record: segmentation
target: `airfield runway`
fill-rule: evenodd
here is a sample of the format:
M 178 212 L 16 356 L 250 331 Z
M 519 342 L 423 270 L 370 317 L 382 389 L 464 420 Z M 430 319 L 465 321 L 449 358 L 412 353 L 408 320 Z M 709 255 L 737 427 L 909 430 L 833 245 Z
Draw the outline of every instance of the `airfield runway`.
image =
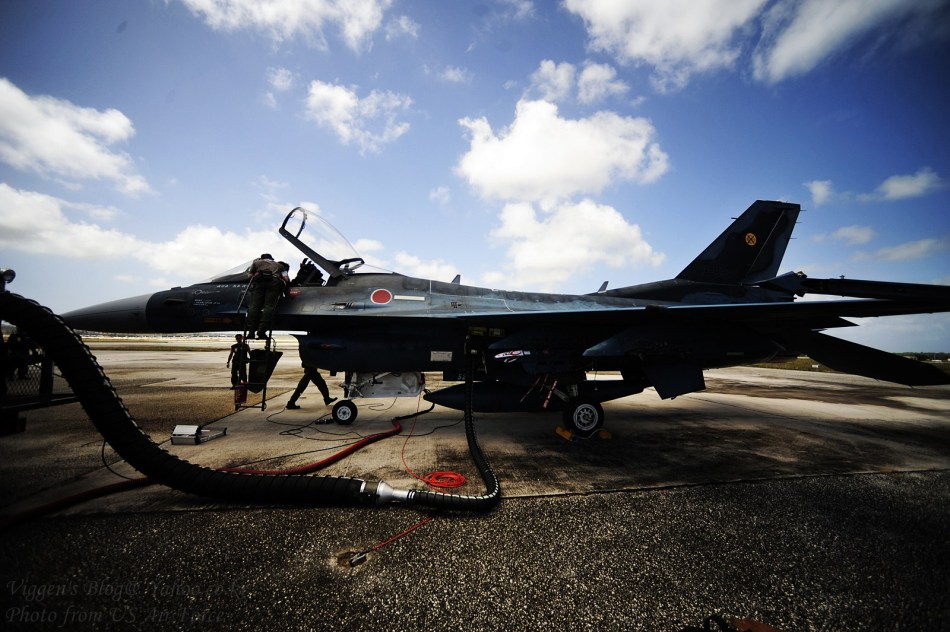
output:
M 428 513 L 403 507 L 337 509 L 234 505 L 184 494 L 156 485 L 92 500 L 0 530 L 0 591 L 4 629 L 455 630 L 681 630 L 717 613 L 783 630 L 950 630 L 950 387 L 906 388 L 851 376 L 738 367 L 707 372 L 707 390 L 662 402 L 652 390 L 604 405 L 610 437 L 568 442 L 555 433 L 559 415 L 475 415 L 479 442 L 501 481 L 503 501 L 489 514 Z M 269 407 L 234 411 L 226 361 L 228 342 L 211 341 L 205 350 L 162 344 L 133 349 L 96 345 L 93 350 L 136 420 L 158 442 L 167 441 L 174 425 L 215 421 L 209 428 L 227 428 L 226 436 L 198 446 L 163 444 L 170 451 L 200 465 L 286 468 L 318 461 L 363 436 L 391 429 L 391 419 L 430 406 L 414 398 L 363 401 L 353 427 L 322 423 L 327 410 L 312 385 L 294 412 L 282 408 L 302 371 L 290 346 L 269 386 Z M 106 447 L 78 404 L 25 413 L 26 433 L 0 438 L 1 513 L 6 517 L 116 481 L 136 474 Z M 448 470 L 467 477 L 460 493 L 481 494 L 484 488 L 466 449 L 461 412 L 439 408 L 402 424 L 402 433 L 371 445 L 319 473 L 386 481 L 397 488 L 423 487 L 413 476 Z M 363 563 L 353 566 L 339 562 L 374 547 Z

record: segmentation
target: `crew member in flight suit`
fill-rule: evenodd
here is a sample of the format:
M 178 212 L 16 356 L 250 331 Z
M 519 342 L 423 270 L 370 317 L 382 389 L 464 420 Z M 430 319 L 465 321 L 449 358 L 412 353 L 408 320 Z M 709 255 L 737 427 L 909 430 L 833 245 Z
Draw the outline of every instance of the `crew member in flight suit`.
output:
M 248 339 L 255 339 L 255 332 L 259 339 L 266 339 L 267 333 L 270 329 L 278 301 L 282 293 L 284 285 L 283 277 L 285 272 L 282 266 L 268 253 L 264 253 L 252 263 L 248 271 L 248 276 L 251 282 L 249 290 L 250 294 L 247 317 Z
M 314 383 L 320 391 L 323 396 L 325 405 L 328 405 L 336 401 L 337 397 L 330 397 L 328 386 L 317 368 L 303 364 L 304 375 L 299 382 L 294 392 L 286 405 L 286 409 L 298 409 L 301 407 L 295 403 L 299 397 L 300 397 L 310 382 Z
M 231 346 L 226 366 L 231 367 L 231 381 L 232 387 L 236 387 L 241 383 L 247 383 L 247 365 L 250 351 L 249 347 L 240 333 L 235 336 L 236 343 Z

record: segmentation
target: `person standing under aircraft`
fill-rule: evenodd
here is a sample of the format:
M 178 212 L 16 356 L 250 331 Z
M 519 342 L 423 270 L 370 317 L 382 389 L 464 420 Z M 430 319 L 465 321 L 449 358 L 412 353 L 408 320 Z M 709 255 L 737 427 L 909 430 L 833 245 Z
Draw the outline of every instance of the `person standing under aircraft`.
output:
M 282 266 L 273 259 L 272 255 L 265 253 L 255 259 L 248 270 L 248 277 L 250 281 L 249 296 L 250 294 L 247 316 L 247 323 L 248 339 L 254 339 L 256 334 L 257 338 L 263 340 L 267 338 L 267 333 L 270 329 L 276 307 L 284 286 L 282 278 L 284 271 Z
M 231 367 L 231 381 L 232 387 L 236 387 L 241 383 L 247 383 L 247 363 L 249 358 L 250 348 L 244 340 L 242 333 L 235 336 L 236 343 L 231 346 L 226 366 Z
M 320 391 L 323 396 L 325 405 L 333 403 L 338 398 L 330 396 L 327 384 L 320 373 L 318 368 L 303 364 L 304 375 L 299 382 L 294 392 L 286 405 L 286 409 L 299 409 L 300 407 L 296 402 L 307 387 L 310 382 L 314 383 Z

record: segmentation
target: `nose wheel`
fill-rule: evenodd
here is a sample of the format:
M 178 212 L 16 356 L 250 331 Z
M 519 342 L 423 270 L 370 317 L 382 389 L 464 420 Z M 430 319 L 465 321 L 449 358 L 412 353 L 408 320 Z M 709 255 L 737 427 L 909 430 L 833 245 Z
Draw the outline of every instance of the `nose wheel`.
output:
M 568 430 L 580 438 L 589 438 L 603 426 L 604 420 L 604 412 L 602 406 L 597 402 L 581 400 L 575 400 L 568 403 L 564 411 L 563 421 Z
M 344 425 L 350 425 L 356 420 L 358 412 L 357 406 L 350 400 L 343 400 L 338 402 L 333 406 L 331 414 L 333 419 L 337 424 Z

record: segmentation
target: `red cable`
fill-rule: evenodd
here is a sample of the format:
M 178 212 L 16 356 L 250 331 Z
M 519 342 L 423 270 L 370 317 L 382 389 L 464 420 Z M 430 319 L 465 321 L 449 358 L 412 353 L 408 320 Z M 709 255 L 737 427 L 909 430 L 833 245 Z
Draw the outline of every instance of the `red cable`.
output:
M 369 444 L 401 432 L 402 427 L 397 418 L 393 418 L 391 422 L 395 428 L 389 431 L 372 435 L 323 460 L 317 462 L 283 470 L 259 470 L 248 468 L 223 468 L 219 471 L 250 474 L 303 474 L 313 472 L 336 462 Z M 405 458 L 405 449 L 415 427 L 415 416 L 412 427 L 403 447 L 401 456 L 403 464 L 410 475 L 414 478 L 432 487 L 439 488 L 456 488 L 462 486 L 466 481 L 465 476 L 456 472 L 446 471 L 438 471 L 422 476 L 417 475 L 407 464 Z
M 11 516 L 0 518 L 0 530 L 35 517 L 95 498 L 137 487 L 154 484 L 156 481 L 143 477 L 100 487 L 57 500 L 40 507 Z M 397 418 L 393 418 L 390 422 L 394 425 L 391 430 L 369 436 L 355 443 L 327 458 L 317 462 L 283 470 L 257 470 L 249 468 L 221 468 L 217 471 L 261 475 L 304 474 L 318 470 L 336 462 L 370 444 L 401 432 L 402 427 Z M 459 487 L 465 483 L 465 476 L 454 472 L 444 471 L 433 472 L 423 477 L 417 476 L 408 466 L 405 461 L 405 443 L 402 452 L 403 463 L 409 473 L 415 478 L 433 487 L 448 488 Z M 421 526 L 433 518 L 430 517 L 377 547 L 381 547 Z M 413 420 L 413 430 L 416 424 Z
M 257 470 L 249 468 L 222 468 L 218 471 L 236 473 L 267 475 L 298 474 L 304 474 L 318 470 L 340 460 L 367 445 L 382 439 L 400 433 L 402 428 L 398 420 L 395 418 L 390 421 L 395 426 L 391 430 L 369 436 L 353 444 L 333 455 L 317 462 L 283 470 Z
M 430 516 L 412 526 L 401 533 L 386 540 L 370 548 L 365 552 L 375 551 L 408 534 L 432 520 L 433 520 L 434 516 Z
M 378 550 L 391 543 L 405 536 L 434 519 L 435 515 L 431 515 L 426 518 L 398 534 L 389 538 L 382 542 L 352 555 L 346 562 L 350 566 L 356 566 L 365 561 L 368 554 Z M 343 562 L 342 555 L 339 561 Z
M 93 499 L 107 495 L 149 485 L 157 482 L 146 477 L 142 477 L 105 485 L 51 501 L 47 504 L 29 509 L 17 514 L 4 517 L 0 520 L 0 530 L 10 527 L 33 518 L 41 516 Z

